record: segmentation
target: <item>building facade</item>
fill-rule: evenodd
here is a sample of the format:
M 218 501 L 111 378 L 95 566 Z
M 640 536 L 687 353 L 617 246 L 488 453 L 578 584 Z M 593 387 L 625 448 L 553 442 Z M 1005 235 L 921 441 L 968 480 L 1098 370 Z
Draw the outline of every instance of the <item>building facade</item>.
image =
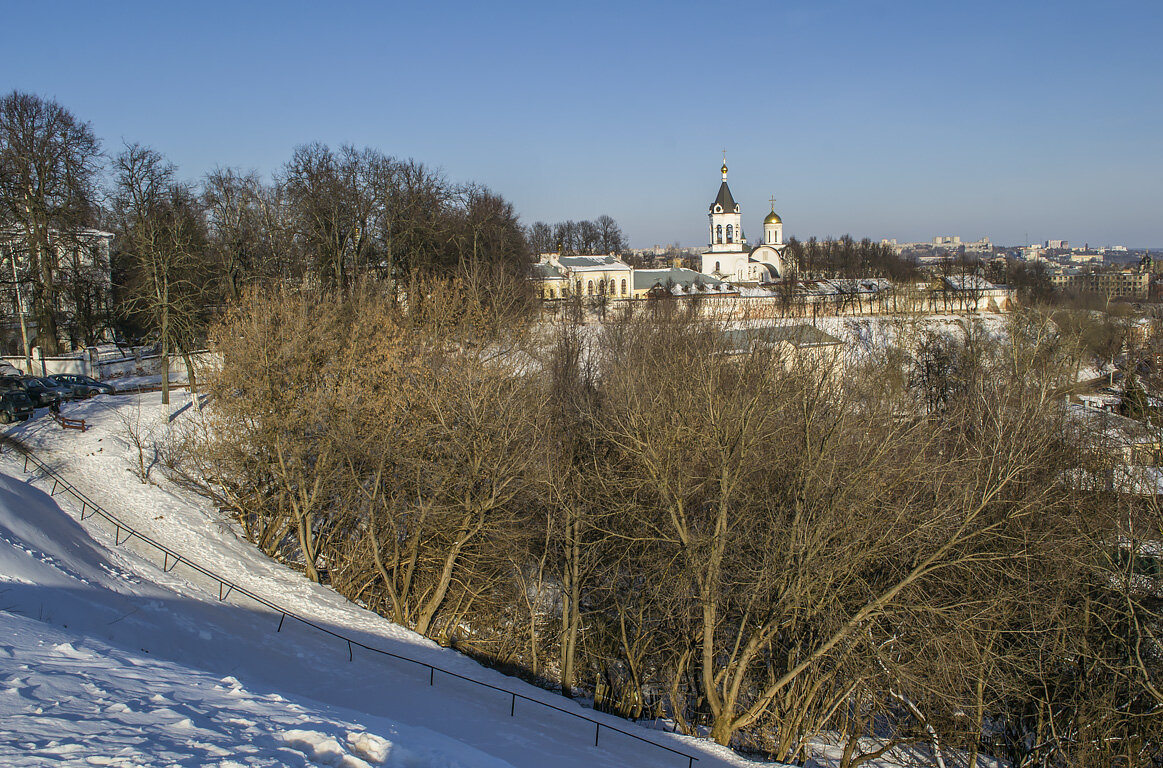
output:
M 1051 276 L 1051 281 L 1057 289 L 1069 292 L 1092 293 L 1112 298 L 1145 299 L 1149 296 L 1151 275 L 1149 271 L 1130 269 L 1085 272 L 1072 270 Z
M 564 256 L 557 253 L 540 254 L 538 263 L 533 266 L 532 279 L 538 283 L 541 298 L 546 300 L 563 299 L 573 296 L 588 297 L 603 296 L 613 299 L 631 298 L 633 289 L 633 269 L 615 255 L 582 255 Z
M 114 234 L 94 229 L 81 229 L 65 234 L 50 231 L 50 247 L 55 258 L 54 275 L 55 287 L 53 308 L 60 336 L 67 342 L 66 347 L 78 348 L 96 342 L 98 336 L 108 334 L 107 319 L 112 300 L 110 257 Z M 30 346 L 38 346 L 36 318 L 33 309 L 33 299 L 39 277 L 33 274 L 33 262 L 21 231 L 11 229 L 0 231 L 0 303 L 4 308 L 0 331 L 0 346 L 10 353 L 23 346 L 23 336 L 27 334 Z

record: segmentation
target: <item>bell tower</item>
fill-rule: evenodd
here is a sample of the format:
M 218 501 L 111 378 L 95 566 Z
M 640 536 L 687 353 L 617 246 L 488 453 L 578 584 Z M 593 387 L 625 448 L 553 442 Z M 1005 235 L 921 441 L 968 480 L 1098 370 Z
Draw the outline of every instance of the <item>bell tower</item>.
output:
M 739 252 L 745 250 L 746 242 L 742 232 L 740 207 L 734 200 L 727 182 L 728 168 L 724 157 L 721 169 L 722 181 L 717 196 L 709 208 L 710 234 L 709 244 L 712 252 Z

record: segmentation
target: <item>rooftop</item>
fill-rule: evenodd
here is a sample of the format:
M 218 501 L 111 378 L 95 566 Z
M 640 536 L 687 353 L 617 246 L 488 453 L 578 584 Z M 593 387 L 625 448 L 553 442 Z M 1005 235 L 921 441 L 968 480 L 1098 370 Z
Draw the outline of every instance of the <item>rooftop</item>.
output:
M 721 280 L 689 269 L 681 268 L 666 268 L 664 269 L 642 269 L 634 271 L 633 281 L 635 291 L 648 290 L 656 286 L 668 287 L 679 286 L 689 289 L 692 285 L 696 285 L 714 288 L 725 285 Z
M 612 255 L 578 255 L 574 256 L 562 256 L 557 258 L 557 263 L 566 268 L 575 272 L 590 271 L 604 271 L 612 269 L 629 269 L 629 265 Z
M 788 343 L 797 349 L 830 347 L 842 344 L 841 340 L 813 326 L 800 324 L 794 325 L 765 326 L 730 330 L 724 333 L 724 338 L 730 348 L 738 350 L 748 349 L 755 345 L 773 346 L 780 343 Z
M 737 211 L 738 205 L 734 200 L 726 181 L 722 181 L 717 197 L 710 207 L 711 212 L 715 211 L 716 206 L 721 206 L 721 211 L 733 213 Z

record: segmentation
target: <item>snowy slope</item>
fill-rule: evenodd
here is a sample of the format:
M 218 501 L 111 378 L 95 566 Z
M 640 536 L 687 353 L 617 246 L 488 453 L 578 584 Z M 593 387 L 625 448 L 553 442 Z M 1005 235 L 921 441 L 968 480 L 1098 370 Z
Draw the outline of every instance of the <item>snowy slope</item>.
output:
M 511 698 L 439 674 L 430 688 L 427 670 L 360 652 L 349 662 L 346 644 L 290 620 L 278 633 L 279 616 L 246 601 L 218 601 L 218 585 L 181 567 L 164 574 L 137 541 L 113 548 L 113 531 L 93 516 L 78 524 L 76 506 L 63 493 L 52 498 L 23 474 L 19 456 L 0 455 L 0 764 L 22 766 L 56 762 L 116 765 L 233 765 L 546 766 L 684 766 L 688 760 L 605 730 L 596 749 L 592 725 L 521 701 L 510 718 Z M 66 416 L 86 418 L 93 428 L 84 433 L 64 432 L 43 416 L 11 430 L 80 489 L 111 512 L 193 560 L 318 623 L 382 649 L 427 662 L 631 730 L 637 728 L 489 670 L 354 605 L 259 554 L 226 520 L 204 502 L 169 486 L 157 472 L 148 486 L 132 474 L 127 422 L 160 435 L 182 403 L 166 408 L 154 395 L 102 397 L 66 407 Z M 643 736 L 699 757 L 699 767 L 751 764 L 714 744 L 642 728 Z M 189 408 L 177 420 L 194 417 Z

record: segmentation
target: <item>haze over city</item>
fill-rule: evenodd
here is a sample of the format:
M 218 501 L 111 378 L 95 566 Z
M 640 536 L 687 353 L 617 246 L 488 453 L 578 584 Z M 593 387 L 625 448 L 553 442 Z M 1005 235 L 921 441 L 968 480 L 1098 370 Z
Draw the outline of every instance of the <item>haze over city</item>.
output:
M 923 239 L 946 232 L 1007 243 L 1061 238 L 1094 244 L 1163 245 L 1160 121 L 1163 98 L 1156 48 L 1163 26 L 1163 8 L 1153 1 L 1106 4 L 867 2 L 577 4 L 444 2 L 417 4 L 202 3 L 198 4 L 12 4 L 5 10 L 8 29 L 41 29 L 43 33 L 6 39 L 0 87 L 41 93 L 71 107 L 115 153 L 123 140 L 148 142 L 174 160 L 189 179 L 225 164 L 271 175 L 302 142 L 351 143 L 443 168 L 452 179 L 484 182 L 514 202 L 525 223 L 614 215 L 636 247 L 669 242 L 703 244 L 701 213 L 716 188 L 723 148 L 750 231 L 774 194 L 791 235 Z

